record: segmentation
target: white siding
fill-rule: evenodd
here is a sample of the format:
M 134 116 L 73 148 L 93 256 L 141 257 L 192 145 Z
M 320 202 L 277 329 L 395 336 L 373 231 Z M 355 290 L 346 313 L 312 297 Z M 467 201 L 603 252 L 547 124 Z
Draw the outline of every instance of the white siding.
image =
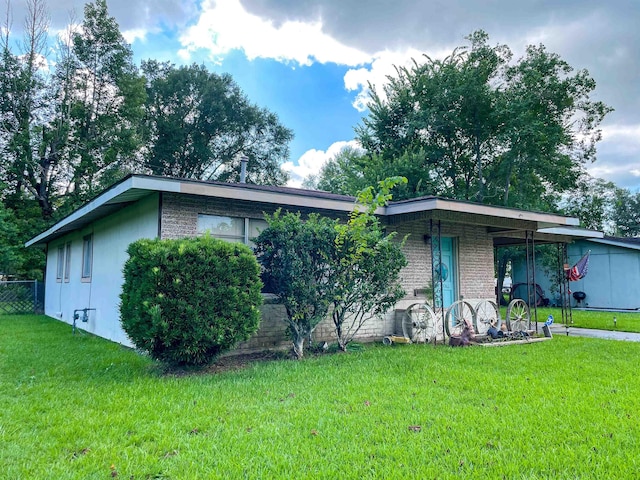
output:
M 89 320 L 86 324 L 77 320 L 77 325 L 81 328 L 102 337 L 130 346 L 130 342 L 120 325 L 118 306 L 123 279 L 122 270 L 127 257 L 126 250 L 129 244 L 140 238 L 156 238 L 158 231 L 158 194 L 153 194 L 117 212 L 82 229 L 55 240 L 48 245 L 46 280 L 45 314 L 71 324 L 73 320 L 73 310 L 93 307 L 97 310 L 89 312 Z M 57 281 L 56 277 L 58 250 L 58 246 L 68 242 L 72 243 L 69 282 Z M 91 282 L 83 282 L 81 276 L 83 245 L 83 237 L 93 232 L 93 260 Z

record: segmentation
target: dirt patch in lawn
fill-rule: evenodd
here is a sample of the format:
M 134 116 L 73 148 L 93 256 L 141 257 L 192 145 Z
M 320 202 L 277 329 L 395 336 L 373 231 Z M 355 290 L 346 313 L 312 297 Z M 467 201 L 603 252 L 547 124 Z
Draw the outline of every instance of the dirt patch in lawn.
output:
M 287 352 L 279 351 L 262 351 L 260 352 L 256 352 L 241 354 L 237 354 L 225 356 L 218 359 L 212 364 L 202 369 L 207 373 L 217 373 L 229 371 L 240 370 L 259 362 L 267 362 L 271 361 L 292 359 L 292 355 Z
M 241 370 L 250 366 L 258 362 L 267 362 L 271 361 L 292 359 L 291 353 L 280 351 L 260 351 L 254 352 L 222 356 L 211 364 L 200 367 L 189 367 L 169 366 L 158 364 L 154 367 L 160 375 L 179 377 L 197 375 L 222 373 L 224 372 Z

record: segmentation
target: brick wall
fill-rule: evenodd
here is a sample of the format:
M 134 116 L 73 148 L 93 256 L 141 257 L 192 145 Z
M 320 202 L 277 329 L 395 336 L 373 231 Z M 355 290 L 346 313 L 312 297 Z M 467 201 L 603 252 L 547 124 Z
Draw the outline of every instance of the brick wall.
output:
M 441 236 L 453 237 L 457 243 L 458 289 L 459 296 L 466 298 L 482 298 L 493 299 L 495 295 L 494 290 L 494 276 L 493 239 L 487 232 L 486 227 L 450 223 L 442 225 Z M 430 233 L 428 220 L 415 220 L 388 228 L 397 232 L 396 240 L 401 241 L 406 237 L 404 249 L 409 264 L 401 272 L 402 284 L 407 292 L 404 303 L 415 301 L 414 289 L 424 289 L 431 282 L 431 247 L 429 243 L 425 243 L 424 236 Z
M 494 298 L 493 242 L 485 227 L 448 223 L 442 224 L 442 235 L 454 237 L 457 243 L 457 256 L 459 287 L 459 295 L 466 298 Z M 264 212 L 271 214 L 278 208 L 272 205 L 180 194 L 164 194 L 162 199 L 161 238 L 181 238 L 197 235 L 197 214 L 225 215 L 261 219 Z M 424 301 L 424 295 L 414 296 L 414 289 L 424 289 L 431 281 L 431 264 L 430 245 L 424 241 L 424 235 L 429 234 L 429 220 L 413 220 L 388 228 L 399 232 L 395 240 L 399 242 L 406 237 L 404 249 L 409 264 L 401 272 L 401 281 L 408 295 L 396 305 L 399 313 L 412 303 Z M 260 328 L 256 335 L 238 347 L 238 351 L 245 351 L 288 347 L 290 343 L 285 336 L 286 327 L 284 307 L 267 298 L 261 309 L 262 319 Z M 398 319 L 401 315 L 390 311 L 384 318 L 369 321 L 359 330 L 358 341 L 380 340 L 383 336 L 402 332 L 398 327 Z M 316 328 L 314 339 L 320 341 L 333 341 L 335 336 L 331 319 L 327 318 Z

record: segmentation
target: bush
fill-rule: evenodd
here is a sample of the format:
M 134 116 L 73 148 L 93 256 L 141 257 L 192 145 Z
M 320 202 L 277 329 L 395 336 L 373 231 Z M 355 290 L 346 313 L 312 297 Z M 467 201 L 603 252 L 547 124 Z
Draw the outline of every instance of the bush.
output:
M 130 257 L 124 266 L 124 283 L 121 295 L 120 313 L 122 326 L 134 344 L 153 358 L 175 365 L 202 365 L 208 363 L 221 353 L 232 348 L 240 341 L 248 339 L 258 328 L 260 317 L 259 307 L 262 301 L 261 290 L 260 269 L 253 253 L 245 245 L 225 242 L 206 236 L 192 239 L 170 240 L 140 240 L 131 244 L 127 251 Z
M 292 340 L 294 353 L 298 359 L 304 356 L 304 341 L 308 340 L 316 327 L 327 315 L 331 299 L 327 275 L 331 268 L 330 263 L 335 243 L 335 229 L 336 221 L 311 213 L 305 221 L 299 213 L 288 212 L 284 214 L 279 209 L 272 216 L 266 215 L 268 226 L 255 240 L 255 252 L 262 267 L 265 281 L 270 291 L 275 293 L 287 311 L 287 332 Z

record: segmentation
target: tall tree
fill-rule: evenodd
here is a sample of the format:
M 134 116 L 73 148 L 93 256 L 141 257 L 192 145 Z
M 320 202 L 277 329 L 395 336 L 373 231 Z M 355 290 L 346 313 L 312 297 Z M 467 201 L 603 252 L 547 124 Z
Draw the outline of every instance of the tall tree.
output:
M 73 172 L 69 190 L 74 204 L 87 199 L 108 184 L 131 169 L 135 153 L 140 146 L 139 128 L 145 97 L 144 82 L 133 62 L 131 47 L 125 40 L 114 17 L 109 15 L 106 0 L 96 0 L 85 5 L 83 22 L 80 29 L 72 35 L 72 56 L 66 60 L 73 77 L 70 94 L 70 110 L 69 163 Z
M 0 66 L 0 86 L 2 97 L 0 104 L 0 146 L 4 158 L 2 175 L 10 191 L 4 202 L 13 209 L 27 201 L 37 201 L 42 218 L 47 222 L 53 220 L 56 209 L 66 205 L 59 213 L 64 213 L 121 175 L 139 147 L 137 136 L 144 98 L 144 84 L 133 63 L 130 47 L 124 40 L 113 17 L 109 17 L 105 0 L 98 0 L 85 6 L 85 17 L 78 30 L 69 29 L 53 49 L 48 49 L 49 26 L 45 0 L 29 0 L 24 39 L 15 54 L 10 43 L 10 21 L 6 21 L 5 34 L 2 38 L 2 62 Z M 55 60 L 46 57 L 55 51 Z
M 640 236 L 640 191 L 634 194 L 625 189 L 618 189 L 615 200 L 613 218 L 615 229 L 615 234 L 619 236 L 628 237 L 636 237 Z
M 356 129 L 357 136 L 367 153 L 365 162 L 360 158 L 356 160 L 368 177 L 378 180 L 390 175 L 403 175 L 410 179 L 407 187 L 397 192 L 396 199 L 431 194 L 501 205 L 545 210 L 556 209 L 559 194 L 574 188 L 585 164 L 595 159 L 595 146 L 600 137 L 599 125 L 611 108 L 590 98 L 596 84 L 585 70 L 575 71 L 556 54 L 547 52 L 544 46 L 530 46 L 522 59 L 512 62 L 510 49 L 504 45 L 489 46 L 488 34 L 479 30 L 468 37 L 469 45 L 457 48 L 445 60 L 427 58 L 409 68 L 397 68 L 396 76 L 391 76 L 381 90 L 371 89 L 369 114 Z M 339 172 L 332 171 L 332 175 L 350 175 L 352 165 L 339 165 Z M 333 178 L 331 185 L 341 184 Z M 325 181 L 321 174 L 318 183 Z
M 509 49 L 502 45 L 491 47 L 487 44 L 488 36 L 480 30 L 468 37 L 470 47 L 459 47 L 443 60 L 433 59 L 425 55 L 424 63 L 415 62 L 411 68 L 397 68 L 397 76 L 389 78 L 381 93 L 372 89 L 370 114 L 356 130 L 362 144 L 370 153 L 382 155 L 388 166 L 408 162 L 419 166 L 419 176 L 409 176 L 410 181 L 427 186 L 433 193 L 467 199 L 483 200 L 485 193 L 485 166 L 494 160 L 495 143 L 502 122 L 496 109 L 498 92 L 493 86 L 511 55 Z M 380 178 L 392 172 L 385 171 Z
M 146 76 L 148 100 L 145 113 L 145 129 L 147 145 L 144 161 L 145 166 L 154 174 L 191 178 L 227 181 L 238 181 L 240 174 L 240 157 L 244 154 L 248 159 L 247 182 L 261 184 L 284 184 L 288 176 L 279 166 L 289 155 L 288 145 L 293 136 L 292 131 L 282 126 L 274 113 L 250 103 L 246 96 L 228 74 L 219 75 L 208 72 L 204 66 L 192 65 L 177 68 L 171 64 L 148 61 L 143 63 L 143 71 Z
M 49 102 L 46 79 L 42 71 L 45 66 L 44 53 L 48 27 L 48 19 L 43 0 L 28 0 L 27 5 L 27 16 L 25 20 L 23 41 L 18 45 L 18 53 L 13 53 L 10 41 L 11 24 L 9 8 L 4 27 L 5 34 L 2 38 L 2 63 L 0 67 L 0 89 L 3 97 L 0 104 L 1 128 L 0 144 L 3 158 L 3 178 L 9 190 L 3 201 L 11 208 L 17 208 L 27 195 L 37 200 L 41 208 L 43 217 L 51 216 L 53 209 L 47 198 L 41 195 L 40 181 L 39 148 L 43 123 L 48 116 Z
M 563 196 L 559 204 L 562 213 L 579 218 L 581 223 L 581 227 L 610 233 L 614 233 L 615 227 L 614 212 L 616 201 L 620 196 L 620 189 L 612 183 L 599 178 L 594 178 L 584 174 L 578 181 L 578 187 Z
M 601 102 L 591 101 L 590 96 L 595 88 L 595 82 L 584 69 L 573 74 L 573 68 L 556 54 L 547 52 L 544 46 L 528 46 L 525 57 L 506 69 L 503 79 L 505 87 L 498 106 L 504 125 L 499 137 L 500 151 L 492 176 L 491 186 L 496 192 L 496 203 L 526 208 L 548 209 L 554 203 L 555 194 L 575 188 L 586 164 L 595 160 L 595 146 L 601 137 L 599 126 L 604 117 L 611 109 Z M 545 204 L 539 201 L 548 197 L 550 191 L 554 197 Z

